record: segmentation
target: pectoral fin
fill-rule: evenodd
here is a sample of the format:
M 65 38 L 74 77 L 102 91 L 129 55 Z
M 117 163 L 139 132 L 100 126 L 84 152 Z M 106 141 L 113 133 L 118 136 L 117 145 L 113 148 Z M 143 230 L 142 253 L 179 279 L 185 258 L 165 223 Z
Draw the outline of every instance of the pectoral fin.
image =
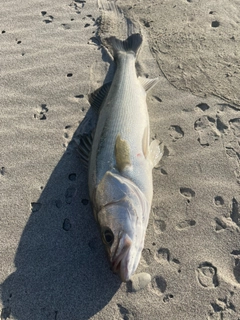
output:
M 117 168 L 120 172 L 123 171 L 126 166 L 130 166 L 131 165 L 130 156 L 130 147 L 127 141 L 123 139 L 122 140 L 119 134 L 116 139 L 115 148 L 115 152 L 116 166 Z
M 152 165 L 152 167 L 155 167 L 158 163 L 162 157 L 163 153 L 163 149 L 162 144 L 160 146 L 158 140 L 154 140 L 149 144 L 149 127 L 147 126 L 144 131 L 143 137 L 142 140 L 142 148 L 143 154 L 144 154 L 146 159 L 150 161 Z
M 150 145 L 149 148 L 148 159 L 151 161 L 153 169 L 157 164 L 158 164 L 162 157 L 163 153 L 163 144 L 159 145 L 159 141 L 157 140 L 153 140 Z

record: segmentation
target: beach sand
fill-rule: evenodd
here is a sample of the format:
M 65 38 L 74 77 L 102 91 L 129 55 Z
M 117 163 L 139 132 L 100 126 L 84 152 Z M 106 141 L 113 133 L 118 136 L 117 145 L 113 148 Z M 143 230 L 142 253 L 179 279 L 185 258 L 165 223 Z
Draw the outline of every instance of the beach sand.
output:
M 144 45 L 139 55 L 139 64 L 144 75 L 153 78 L 159 75 L 160 81 L 147 96 L 151 126 L 151 136 L 164 142 L 164 155 L 158 167 L 153 170 L 154 194 L 151 214 L 141 261 L 136 274 L 144 272 L 150 274 L 151 281 L 139 290 L 138 276 L 128 283 L 121 283 L 119 277 L 111 272 L 89 201 L 87 185 L 87 172 L 81 163 L 72 138 L 89 110 L 88 95 L 103 84 L 112 74 L 113 64 L 99 44 L 96 35 L 100 13 L 96 0 L 23 1 L 18 3 L 11 0 L 1 3 L 0 53 L 1 57 L 0 98 L 0 124 L 1 136 L 0 171 L 0 273 L 1 291 L 0 308 L 1 320 L 13 319 L 24 320 L 142 319 L 181 320 L 240 320 L 240 172 L 239 168 L 240 110 L 240 19 L 239 0 L 206 1 L 194 0 L 130 1 L 126 7 L 124 0 L 118 4 L 141 25 L 144 36 Z

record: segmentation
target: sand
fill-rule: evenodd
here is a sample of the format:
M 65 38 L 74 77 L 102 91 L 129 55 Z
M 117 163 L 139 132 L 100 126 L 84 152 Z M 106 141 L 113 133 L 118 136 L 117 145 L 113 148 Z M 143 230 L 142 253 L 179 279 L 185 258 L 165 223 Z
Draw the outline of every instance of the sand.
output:
M 11 319 L 26 320 L 138 319 L 185 320 L 240 320 L 240 197 L 239 144 L 240 132 L 239 57 L 240 47 L 239 36 L 240 20 L 239 1 L 227 0 L 216 1 L 198 0 L 133 1 L 121 4 L 135 20 L 140 22 L 145 41 L 139 57 L 139 64 L 144 75 L 151 77 L 160 76 L 160 81 L 148 95 L 148 102 L 151 125 L 151 137 L 160 139 L 165 144 L 163 160 L 153 172 L 155 194 L 141 262 L 132 283 L 121 283 L 119 277 L 111 272 L 89 202 L 87 186 L 87 171 L 81 164 L 72 138 L 89 109 L 88 95 L 112 75 L 113 64 L 104 51 L 99 48 L 95 35 L 98 27 L 96 21 L 100 14 L 95 0 L 58 1 L 34 0 L 21 2 L 9 1 L 2 2 L 0 16 L 1 25 L 0 36 L 1 67 L 0 88 L 0 119 L 1 141 L 0 174 L 0 244 L 1 320 Z M 138 278 L 139 273 L 145 273 L 145 278 Z

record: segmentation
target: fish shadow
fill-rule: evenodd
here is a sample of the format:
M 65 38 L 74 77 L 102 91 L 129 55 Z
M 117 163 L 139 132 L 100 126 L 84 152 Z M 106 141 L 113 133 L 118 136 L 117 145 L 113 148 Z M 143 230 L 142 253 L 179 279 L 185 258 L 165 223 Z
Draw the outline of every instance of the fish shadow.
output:
M 87 171 L 81 163 L 76 147 L 75 138 L 83 131 L 87 131 L 86 126 L 95 126 L 96 120 L 90 108 L 83 122 L 76 131 L 67 149 L 53 171 L 40 197 L 36 203 L 32 203 L 32 211 L 29 219 L 23 231 L 14 260 L 16 269 L 1 285 L 1 296 L 4 307 L 0 318 L 4 320 L 12 316 L 19 320 L 27 320 L 31 319 L 38 320 L 67 320 L 88 319 L 107 305 L 121 285 L 120 278 L 112 273 L 101 240 L 97 224 L 94 219 L 88 195 L 87 178 Z M 85 128 L 81 127 L 85 123 Z

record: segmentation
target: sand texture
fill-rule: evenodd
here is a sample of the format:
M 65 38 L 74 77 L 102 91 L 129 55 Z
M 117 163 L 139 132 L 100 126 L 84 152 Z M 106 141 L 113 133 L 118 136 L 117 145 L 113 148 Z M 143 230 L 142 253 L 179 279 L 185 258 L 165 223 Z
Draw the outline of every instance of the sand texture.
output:
M 0 123 L 1 141 L 0 164 L 0 310 L 1 320 L 83 320 L 87 319 L 144 320 L 240 320 L 240 162 L 240 77 L 240 3 L 236 0 L 184 0 L 138 1 L 120 2 L 129 16 L 140 24 L 144 37 L 144 44 L 139 56 L 139 68 L 142 74 L 153 78 L 159 75 L 160 81 L 148 95 L 148 102 L 151 126 L 151 136 L 164 142 L 164 155 L 159 166 L 153 170 L 154 195 L 150 219 L 140 265 L 132 282 L 123 283 L 111 271 L 89 201 L 87 183 L 87 172 L 81 163 L 73 139 L 79 131 L 86 114 L 90 117 L 88 95 L 112 77 L 114 65 L 96 36 L 100 13 L 96 0 L 11 1 L 2 1 L 0 13 L 1 28 L 0 33 Z

